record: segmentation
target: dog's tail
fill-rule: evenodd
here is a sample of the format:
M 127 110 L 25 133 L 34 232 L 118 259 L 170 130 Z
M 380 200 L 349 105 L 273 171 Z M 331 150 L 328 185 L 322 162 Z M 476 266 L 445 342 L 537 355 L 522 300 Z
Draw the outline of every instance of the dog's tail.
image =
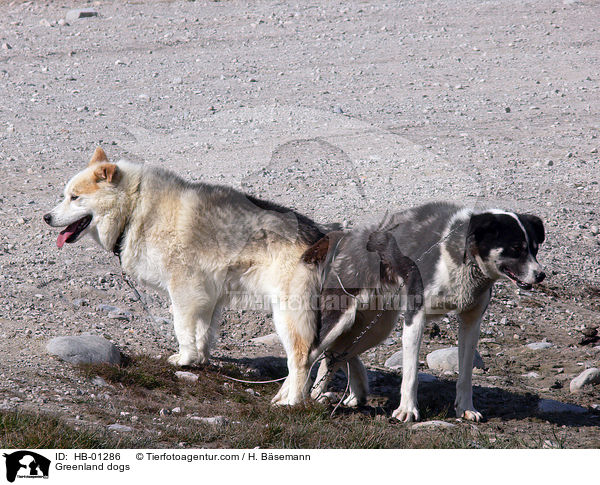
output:
M 424 287 L 420 271 L 416 263 L 410 258 L 404 255 L 400 249 L 395 238 L 391 232 L 387 231 L 376 230 L 369 235 L 366 247 L 368 251 L 377 253 L 380 259 L 380 274 L 381 280 L 392 288 L 406 287 L 407 306 L 406 311 L 408 316 L 413 315 L 422 309 L 424 301 Z M 407 317 L 407 321 L 412 320 Z

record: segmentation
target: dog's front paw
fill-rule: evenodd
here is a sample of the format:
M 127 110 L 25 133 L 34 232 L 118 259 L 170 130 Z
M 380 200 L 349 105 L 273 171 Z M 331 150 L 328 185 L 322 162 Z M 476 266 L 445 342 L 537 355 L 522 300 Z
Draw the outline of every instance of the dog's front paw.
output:
M 189 366 L 204 363 L 197 356 L 193 356 L 189 354 L 185 355 L 178 353 L 171 355 L 168 359 L 169 363 L 175 366 Z
M 330 392 L 323 392 L 317 389 L 316 389 L 311 392 L 311 398 L 321 404 L 328 405 L 335 399 L 335 397 L 334 393 Z
M 407 422 L 418 421 L 420 418 L 419 412 L 416 406 L 405 406 L 401 405 L 393 412 L 392 416 L 402 422 Z
M 287 396 L 277 399 L 273 398 L 271 402 L 274 406 L 294 406 L 303 402 L 301 399 L 295 399 L 288 396 Z
M 344 405 L 350 407 L 357 407 L 365 404 L 366 403 L 366 399 L 361 397 L 354 394 L 350 394 L 343 402 Z
M 460 412 L 457 410 L 456 416 L 457 414 L 457 417 L 462 418 L 469 421 L 479 422 L 483 420 L 483 415 L 474 409 L 470 409 Z
M 288 393 L 288 389 L 287 378 L 283 383 L 280 389 L 274 397 L 272 398 L 271 403 L 274 405 L 284 405 L 283 403 L 286 399 L 287 401 Z

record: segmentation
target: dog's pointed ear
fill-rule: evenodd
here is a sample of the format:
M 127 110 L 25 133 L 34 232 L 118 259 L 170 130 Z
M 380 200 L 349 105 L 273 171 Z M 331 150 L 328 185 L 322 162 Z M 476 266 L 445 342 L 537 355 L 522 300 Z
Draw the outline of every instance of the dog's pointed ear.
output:
M 99 145 L 95 150 L 93 155 L 88 165 L 89 166 L 99 163 L 104 162 L 108 162 L 108 159 L 105 152 L 104 151 Z
M 109 183 L 116 182 L 119 174 L 119 170 L 116 164 L 112 163 L 100 163 L 93 172 L 97 182 L 104 181 Z
M 545 239 L 545 233 L 544 226 L 542 220 L 538 217 L 534 215 L 526 214 L 517 214 L 518 218 L 522 223 L 526 230 L 529 236 L 534 238 L 534 239 L 538 244 L 542 244 Z
M 329 250 L 330 240 L 329 235 L 326 235 L 310 247 L 303 253 L 302 258 L 303 261 L 308 264 L 320 264 L 324 262 L 327 256 Z

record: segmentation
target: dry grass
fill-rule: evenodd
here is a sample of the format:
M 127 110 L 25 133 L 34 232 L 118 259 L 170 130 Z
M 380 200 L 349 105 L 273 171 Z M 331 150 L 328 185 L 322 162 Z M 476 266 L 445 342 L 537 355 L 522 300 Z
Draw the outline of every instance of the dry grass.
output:
M 381 399 L 381 405 L 355 410 L 340 408 L 332 418 L 332 408 L 313 403 L 293 408 L 272 407 L 269 399 L 279 387 L 274 384 L 253 386 L 254 393 L 247 392 L 248 385 L 228 380 L 224 375 L 243 377 L 237 367 L 208 367 L 193 370 L 200 378 L 194 383 L 177 380 L 174 368 L 165 361 L 136 356 L 126 360 L 123 366 L 99 365 L 81 366 L 81 372 L 88 378 L 100 376 L 111 384 L 112 399 L 109 406 L 95 401 L 82 401 L 82 414 L 92 418 L 95 425 L 88 430 L 56 418 L 16 413 L 1 414 L 0 447 L 15 448 L 137 448 L 141 447 L 234 448 L 498 448 L 535 447 L 541 445 L 534 440 L 530 444 L 510 437 L 486 434 L 467 424 L 444 430 L 413 431 L 390 417 L 392 403 Z M 105 426 L 116 421 L 134 427 L 134 433 L 122 435 L 107 432 Z M 423 409 L 425 419 L 449 419 L 448 409 L 437 406 L 437 410 Z M 192 420 L 192 416 L 200 417 L 223 416 L 229 421 L 223 425 L 214 425 Z M 163 412 L 181 407 L 181 413 Z M 133 423 L 130 416 L 138 417 Z M 126 411 L 125 418 L 120 411 Z
M 130 448 L 130 442 L 101 430 L 82 430 L 66 424 L 63 420 L 55 417 L 39 414 L 16 412 L 0 411 L 0 448 L 17 449 L 55 448 L 59 449 L 72 448 Z

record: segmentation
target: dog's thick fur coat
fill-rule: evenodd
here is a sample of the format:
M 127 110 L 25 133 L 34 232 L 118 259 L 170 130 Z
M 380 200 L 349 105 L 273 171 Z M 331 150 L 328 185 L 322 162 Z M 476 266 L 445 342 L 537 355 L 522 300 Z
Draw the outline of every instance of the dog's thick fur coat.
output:
M 403 336 L 403 371 L 400 405 L 393 414 L 399 421 L 419 420 L 417 397 L 419 351 L 425 323 L 453 311 L 459 318 L 459 371 L 455 409 L 458 417 L 478 421 L 483 417 L 474 407 L 472 397 L 472 371 L 474 355 L 478 340 L 481 320 L 490 300 L 493 283 L 501 278 L 510 279 L 523 289 L 544 280 L 545 275 L 536 259 L 538 248 L 545 238 L 543 223 L 537 216 L 494 210 L 476 212 L 467 208 L 445 203 L 431 203 L 396 214 L 380 225 L 380 232 L 391 235 L 405 269 L 416 264 L 420 284 L 409 285 L 408 291 L 414 294 L 420 287 L 424 300 L 422 306 L 409 305 L 404 313 Z M 401 311 L 385 311 L 371 332 L 358 342 L 352 340 L 373 317 L 374 311 L 349 306 L 347 311 L 337 313 L 335 322 L 326 322 L 327 327 L 342 328 L 343 332 L 321 343 L 319 348 L 326 352 L 353 345 L 341 361 L 326 358 L 322 361 L 318 376 L 326 376 L 348 361 L 351 395 L 346 403 L 356 405 L 365 401 L 368 388 L 367 375 L 357 355 L 388 337 Z M 308 261 L 319 261 L 342 282 L 367 273 L 358 263 L 365 259 L 365 240 L 360 244 L 336 244 L 334 238 L 327 236 L 310 248 L 303 258 Z M 370 299 L 378 286 L 369 277 L 359 276 L 362 289 L 363 299 Z M 326 380 L 317 383 L 312 394 L 317 398 L 324 394 Z M 349 237 L 361 242 L 360 233 L 350 233 Z M 323 287 L 323 294 L 331 293 L 331 288 Z
M 53 227 L 65 227 L 56 244 L 72 243 L 88 232 L 105 250 L 119 252 L 123 270 L 144 283 L 167 291 L 171 299 L 175 330 L 180 351 L 168 359 L 172 364 L 182 366 L 204 363 L 209 357 L 210 346 L 218 324 L 220 310 L 227 302 L 252 299 L 268 302 L 272 311 L 275 327 L 288 356 L 289 376 L 273 401 L 278 404 L 295 404 L 301 402 L 306 392 L 309 352 L 316 337 L 316 312 L 311 309 L 311 300 L 318 292 L 318 279 L 314 267 L 301 261 L 302 254 L 323 235 L 311 220 L 289 209 L 257 199 L 227 187 L 187 182 L 167 170 L 125 162 L 110 163 L 102 149 L 98 148 L 87 168 L 73 177 L 66 185 L 63 201 L 43 218 Z

